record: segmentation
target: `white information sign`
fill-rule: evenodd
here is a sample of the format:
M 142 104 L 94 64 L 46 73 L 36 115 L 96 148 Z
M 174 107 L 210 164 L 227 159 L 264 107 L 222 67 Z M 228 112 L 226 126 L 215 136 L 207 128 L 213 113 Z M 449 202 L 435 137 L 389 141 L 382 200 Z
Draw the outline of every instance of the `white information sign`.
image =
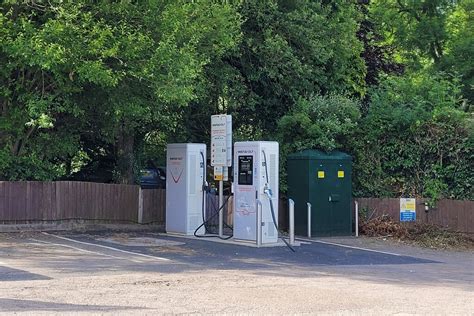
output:
M 211 166 L 231 166 L 232 162 L 231 150 L 232 142 L 232 120 L 230 115 L 211 115 Z

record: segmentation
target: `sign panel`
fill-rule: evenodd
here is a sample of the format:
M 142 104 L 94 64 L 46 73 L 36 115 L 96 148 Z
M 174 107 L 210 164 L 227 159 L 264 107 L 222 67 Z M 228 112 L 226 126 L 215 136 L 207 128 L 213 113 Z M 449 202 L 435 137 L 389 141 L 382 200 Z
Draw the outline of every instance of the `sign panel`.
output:
M 222 181 L 224 176 L 223 171 L 224 167 L 216 166 L 214 166 L 214 180 L 218 181 Z
M 226 167 L 214 166 L 214 180 L 219 181 L 228 181 L 228 167 Z
M 230 115 L 211 115 L 211 166 L 232 166 L 232 120 Z
M 400 220 L 401 222 L 410 221 L 415 221 L 416 219 L 416 199 L 414 198 L 400 198 Z

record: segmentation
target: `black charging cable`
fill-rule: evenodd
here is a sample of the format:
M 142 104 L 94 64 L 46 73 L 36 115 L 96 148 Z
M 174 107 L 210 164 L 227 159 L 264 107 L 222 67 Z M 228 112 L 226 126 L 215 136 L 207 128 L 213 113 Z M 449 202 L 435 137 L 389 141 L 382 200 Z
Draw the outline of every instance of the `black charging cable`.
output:
M 230 194 L 226 199 L 224 203 L 220 206 L 218 210 L 200 225 L 198 226 L 194 232 L 194 236 L 198 238 L 215 237 L 219 238 L 223 240 L 227 240 L 233 237 L 233 234 L 229 236 L 225 237 L 222 237 L 216 234 L 212 234 L 198 235 L 197 233 L 200 228 L 204 226 L 205 228 L 207 224 L 208 224 L 210 220 L 217 216 L 223 209 L 227 204 L 231 196 Z M 228 227 L 232 229 L 232 227 L 231 227 L 224 222 L 224 224 Z
M 264 159 L 265 170 L 266 180 L 266 187 L 267 187 L 264 191 L 267 196 L 269 200 L 271 212 L 272 217 L 274 225 L 276 229 L 278 237 L 281 239 L 292 252 L 296 252 L 294 248 L 281 236 L 281 233 L 278 227 L 271 197 L 271 190 L 268 186 L 269 181 L 268 178 L 268 174 L 267 163 L 266 154 L 264 150 L 262 150 L 263 155 Z

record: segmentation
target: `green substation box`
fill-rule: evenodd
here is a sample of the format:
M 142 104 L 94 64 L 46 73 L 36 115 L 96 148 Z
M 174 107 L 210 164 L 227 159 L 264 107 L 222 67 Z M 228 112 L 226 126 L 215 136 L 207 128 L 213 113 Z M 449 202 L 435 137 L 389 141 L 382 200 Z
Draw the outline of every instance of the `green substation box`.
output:
M 337 151 L 327 153 L 316 150 L 307 150 L 288 155 L 288 197 L 295 202 L 295 233 L 306 237 L 308 230 L 307 202 L 311 203 L 311 236 L 344 236 L 352 235 L 352 213 L 351 209 L 352 193 L 351 173 L 352 169 L 352 159 L 350 155 Z

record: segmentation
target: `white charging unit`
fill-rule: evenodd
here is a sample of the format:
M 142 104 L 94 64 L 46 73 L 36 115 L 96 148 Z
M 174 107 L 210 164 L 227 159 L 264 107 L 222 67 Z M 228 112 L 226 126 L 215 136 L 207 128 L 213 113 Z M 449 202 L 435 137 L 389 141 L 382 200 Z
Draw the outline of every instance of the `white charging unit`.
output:
M 275 226 L 271 210 L 272 206 L 276 224 L 278 224 L 278 203 L 279 181 L 279 146 L 277 142 L 257 141 L 252 141 L 248 142 L 236 142 L 234 145 L 234 216 L 233 235 L 235 240 L 256 241 L 257 199 L 261 202 L 262 208 L 262 244 L 277 243 L 278 239 L 278 232 Z M 267 193 L 271 192 L 270 197 Z
M 203 181 L 205 178 L 206 148 L 206 144 L 182 143 L 177 144 L 167 144 L 167 151 L 166 192 L 166 231 L 169 233 L 175 233 L 187 235 L 192 235 L 198 226 L 202 224 L 203 196 Z M 204 233 L 204 226 L 198 230 L 199 235 Z

